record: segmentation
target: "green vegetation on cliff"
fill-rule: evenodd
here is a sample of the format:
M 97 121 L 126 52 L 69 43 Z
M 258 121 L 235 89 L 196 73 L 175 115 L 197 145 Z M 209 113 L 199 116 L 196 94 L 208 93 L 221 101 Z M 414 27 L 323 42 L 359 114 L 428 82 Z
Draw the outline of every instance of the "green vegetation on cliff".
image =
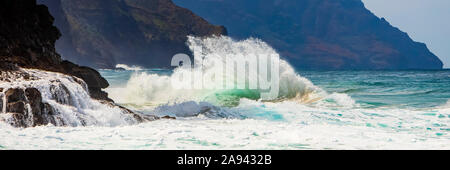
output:
M 177 6 L 170 0 L 59 0 L 40 0 L 40 2 L 48 6 L 51 12 L 56 19 L 55 25 L 61 30 L 63 37 L 57 42 L 56 47 L 58 51 L 64 58 L 75 62 L 82 65 L 92 66 L 98 68 L 114 68 L 116 64 L 140 65 L 146 67 L 169 67 L 171 58 L 174 54 L 181 53 L 189 53 L 189 50 L 185 43 L 188 35 L 205 36 L 226 34 L 226 29 L 221 26 L 215 26 L 210 24 L 205 20 L 186 9 Z

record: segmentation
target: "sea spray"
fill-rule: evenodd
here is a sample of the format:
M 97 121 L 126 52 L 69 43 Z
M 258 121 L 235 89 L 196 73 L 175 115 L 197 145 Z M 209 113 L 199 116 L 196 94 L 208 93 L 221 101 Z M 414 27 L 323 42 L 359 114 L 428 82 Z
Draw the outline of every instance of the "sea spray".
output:
M 6 113 L 6 96 L 3 91 L 2 93 L 1 91 L 0 96 L 2 98 L 1 105 L 2 103 L 1 107 L 2 105 L 1 109 L 1 113 Z
M 27 74 L 26 78 L 15 77 L 13 82 L 0 82 L 0 88 L 4 89 L 2 94 L 3 98 L 2 117 L 6 122 L 13 124 L 15 119 L 14 113 L 6 113 L 6 100 L 4 92 L 12 89 L 26 91 L 32 89 L 38 89 L 43 104 L 41 107 L 45 110 L 46 114 L 41 116 L 45 119 L 40 122 L 48 122 L 58 126 L 90 126 L 94 125 L 99 126 L 107 126 L 130 125 L 139 122 L 133 115 L 120 108 L 97 100 L 91 99 L 86 83 L 82 80 L 75 77 L 69 76 L 63 74 L 32 69 L 20 69 L 21 74 Z M 31 100 L 25 94 L 25 127 L 35 126 L 36 119 L 30 105 Z M 11 72 L 10 75 L 15 74 Z
M 82 127 L 64 127 L 46 126 L 24 129 L 12 128 L 0 122 L 0 145 L 8 149 L 146 149 L 291 149 L 295 150 L 302 149 L 450 149 L 449 140 L 450 112 L 445 104 L 450 98 L 448 71 L 329 71 L 306 71 L 301 74 L 310 79 L 317 85 L 328 91 L 331 95 L 324 95 L 322 99 L 311 103 L 300 103 L 294 100 L 284 100 L 277 102 L 262 102 L 257 100 L 241 99 L 237 107 L 220 107 L 222 112 L 229 114 L 234 113 L 245 116 L 245 119 L 236 119 L 220 118 L 198 115 L 202 107 L 212 107 L 211 103 L 199 102 L 191 102 L 160 105 L 159 109 L 147 110 L 178 115 L 176 120 L 162 120 L 130 126 L 100 127 L 96 126 Z M 379 91 L 423 91 L 417 85 L 440 93 L 407 95 L 379 95 Z M 129 74 L 125 77 L 119 76 L 110 76 L 118 80 L 109 82 L 127 81 L 134 71 L 101 70 L 102 75 L 116 75 Z M 368 84 L 354 85 L 358 82 L 368 81 L 389 82 L 390 86 Z M 145 70 L 146 75 L 157 74 L 152 70 Z M 348 89 L 361 89 L 357 91 L 341 93 Z M 382 106 L 377 104 L 378 99 L 387 104 Z M 167 75 L 165 71 L 160 71 L 158 75 Z M 138 111 L 147 112 L 146 108 Z M 407 104 L 413 103 L 405 106 L 397 103 Z M 111 87 L 118 87 L 115 83 Z M 356 106 L 351 106 L 354 101 Z
M 116 67 L 116 69 L 122 69 L 132 71 L 138 71 L 143 70 L 143 68 L 139 66 L 133 65 L 134 66 L 130 66 L 123 64 L 117 64 Z
M 187 102 L 191 101 L 202 102 L 207 102 L 221 106 L 237 106 L 242 98 L 254 100 L 264 100 L 261 96 L 265 91 L 258 89 L 251 89 L 247 88 L 241 89 L 211 89 L 207 88 L 181 89 L 172 88 L 171 81 L 172 77 L 183 77 L 183 75 L 195 75 L 201 72 L 204 74 L 222 72 L 219 68 L 208 64 L 227 61 L 226 56 L 240 56 L 243 58 L 234 58 L 240 62 L 245 62 L 252 61 L 245 58 L 254 54 L 275 54 L 280 57 L 278 53 L 271 47 L 259 39 L 251 38 L 241 41 L 237 41 L 225 36 L 218 36 L 206 38 L 201 38 L 189 36 L 187 43 L 193 54 L 195 59 L 203 60 L 194 62 L 203 64 L 201 68 L 198 65 L 191 69 L 177 68 L 170 76 L 164 76 L 142 72 L 137 72 L 132 75 L 125 87 L 109 88 L 108 92 L 113 99 L 120 103 L 134 103 L 140 105 L 157 106 L 161 104 Z M 308 80 L 298 75 L 289 63 L 284 60 L 280 60 L 279 65 L 279 76 L 278 87 L 279 92 L 277 98 L 270 101 L 294 100 L 301 103 L 313 102 L 319 100 L 326 95 L 323 90 L 315 86 Z M 225 75 L 226 83 L 232 83 L 231 85 L 227 84 L 224 86 L 241 87 L 247 87 L 248 85 L 238 83 L 233 75 Z M 263 78 L 268 75 L 262 74 L 252 77 L 245 74 L 237 74 L 237 79 L 241 79 L 243 75 L 249 83 L 259 84 L 251 81 L 258 81 L 258 77 Z M 250 63 L 248 65 L 258 65 Z

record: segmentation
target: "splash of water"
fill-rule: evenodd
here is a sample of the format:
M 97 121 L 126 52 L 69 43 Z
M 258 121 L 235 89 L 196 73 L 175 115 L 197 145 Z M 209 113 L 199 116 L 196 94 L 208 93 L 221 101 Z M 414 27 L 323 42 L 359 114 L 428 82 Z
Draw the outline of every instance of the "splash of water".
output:
M 117 64 L 116 67 L 118 69 L 122 69 L 130 71 L 139 71 L 144 69 L 142 67 L 133 65 L 134 66 L 130 66 L 123 64 Z
M 129 125 L 139 123 L 131 114 L 126 114 L 124 110 L 93 99 L 90 96 L 86 83 L 82 80 L 75 77 L 65 75 L 58 73 L 44 71 L 32 69 L 22 69 L 20 70 L 34 78 L 28 80 L 22 79 L 17 79 L 11 82 L 0 82 L 0 88 L 4 88 L 3 92 L 5 92 L 9 89 L 19 89 L 36 88 L 41 94 L 42 98 L 42 102 L 50 105 L 54 112 L 54 115 L 50 115 L 52 119 L 56 121 L 56 125 L 63 126 L 90 126 L 94 125 L 99 126 L 108 126 Z M 10 122 L 12 118 L 10 113 L 6 113 L 5 104 L 6 99 L 3 98 L 2 118 L 7 122 Z M 28 109 L 26 115 L 28 116 L 26 124 L 33 126 L 33 115 L 29 104 L 27 104 Z M 2 92 L 1 96 L 6 96 Z
M 261 54 L 276 54 L 279 59 L 279 54 L 271 47 L 266 43 L 258 39 L 252 38 L 241 41 L 237 41 L 225 36 L 221 36 L 202 38 L 189 36 L 187 43 L 196 60 L 203 60 L 194 62 L 202 63 L 202 67 L 196 66 L 191 69 L 179 68 L 175 69 L 172 75 L 166 76 L 141 72 L 133 74 L 125 87 L 108 89 L 108 92 L 113 99 L 120 103 L 133 103 L 139 105 L 149 105 L 153 106 L 173 102 L 186 102 L 191 101 L 202 102 L 206 101 L 216 105 L 225 106 L 235 106 L 239 105 L 240 100 L 244 98 L 254 100 L 261 100 L 262 90 L 246 89 L 205 89 L 181 90 L 173 88 L 170 80 L 174 77 L 181 77 L 187 73 L 194 75 L 200 72 L 207 75 L 211 73 L 223 72 L 221 68 L 215 67 L 210 63 L 227 62 L 225 57 L 234 56 L 241 56 L 241 58 L 233 58 L 238 62 L 258 62 L 247 59 L 250 54 L 258 55 Z M 297 74 L 290 64 L 284 60 L 280 60 L 279 73 L 279 95 L 273 102 L 288 100 L 293 100 L 303 103 L 310 103 L 319 100 L 324 96 L 325 92 L 312 84 L 309 80 Z M 236 81 L 234 73 L 224 76 L 227 83 L 233 83 L 225 86 L 246 87 L 246 84 L 240 84 Z M 238 78 L 248 79 L 248 83 L 257 83 L 258 79 L 267 75 L 260 73 L 255 77 L 248 77 L 244 74 L 237 74 Z

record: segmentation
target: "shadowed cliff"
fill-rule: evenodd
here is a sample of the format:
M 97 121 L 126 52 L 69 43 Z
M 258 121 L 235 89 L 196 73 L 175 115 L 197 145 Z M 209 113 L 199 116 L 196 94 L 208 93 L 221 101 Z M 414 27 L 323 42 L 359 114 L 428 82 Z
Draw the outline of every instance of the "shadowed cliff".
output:
M 100 120 L 87 116 L 94 109 L 104 109 L 109 113 L 127 117 L 128 123 L 136 123 L 159 119 L 155 116 L 139 114 L 115 104 L 102 89 L 109 86 L 108 82 L 94 69 L 87 67 L 82 67 L 67 61 L 63 61 L 60 56 L 55 50 L 55 42 L 61 35 L 57 28 L 53 26 L 54 19 L 50 14 L 46 6 L 36 4 L 36 0 L 1 0 L 0 5 L 0 121 L 6 122 L 15 127 L 31 127 L 52 124 L 56 126 L 72 126 L 94 124 Z
M 413 41 L 407 34 L 389 24 L 385 19 L 379 18 L 369 11 L 360 0 L 224 0 L 173 0 L 176 4 L 189 9 L 212 23 L 227 26 L 229 36 L 240 39 L 251 37 L 249 36 L 260 38 L 274 47 L 298 69 L 325 69 L 329 70 L 340 69 L 442 69 L 443 65 L 439 58 L 429 51 L 425 44 Z
M 56 44 L 57 50 L 64 58 L 75 62 L 82 65 L 92 66 L 98 68 L 114 68 L 116 64 L 140 65 L 146 67 L 169 67 L 172 56 L 178 53 L 189 53 L 189 49 L 185 44 L 188 35 L 204 36 L 226 34 L 225 28 L 220 26 L 213 26 L 203 19 L 197 16 L 187 9 L 181 8 L 173 4 L 171 0 L 60 0 L 39 0 L 39 2 L 49 6 L 50 11 L 56 18 L 55 24 L 61 31 L 63 36 Z
M 61 35 L 57 28 L 53 26 L 54 19 L 50 14 L 47 7 L 43 5 L 36 5 L 36 0 L 4 0 L 0 2 L 0 70 L 7 70 L 14 69 L 15 65 L 25 68 L 33 68 L 63 73 L 81 78 L 87 83 L 92 97 L 98 99 L 105 100 L 109 100 L 106 93 L 100 90 L 109 86 L 108 82 L 95 70 L 87 67 L 82 67 L 67 61 L 63 61 L 60 56 L 55 50 L 55 42 Z

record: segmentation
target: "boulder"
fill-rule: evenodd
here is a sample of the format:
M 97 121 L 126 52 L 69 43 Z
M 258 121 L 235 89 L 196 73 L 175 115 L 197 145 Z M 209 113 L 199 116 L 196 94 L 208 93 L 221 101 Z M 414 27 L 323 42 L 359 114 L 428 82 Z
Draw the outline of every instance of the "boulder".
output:
M 4 90 L 1 88 L 0 89 L 0 115 L 3 111 L 3 99 L 4 95 L 2 91 Z
M 101 76 L 99 72 L 94 69 L 87 67 L 82 67 L 72 63 L 68 61 L 63 61 L 61 64 L 63 68 L 65 73 L 75 76 L 83 80 L 88 86 L 91 97 L 95 99 L 102 100 L 112 101 L 112 100 L 108 98 L 108 94 L 105 92 L 101 90 L 104 88 L 108 88 L 109 84 L 106 79 L 105 79 Z
M 11 119 L 8 123 L 16 127 L 29 127 L 35 126 L 46 125 L 50 123 L 56 125 L 55 119 L 51 116 L 55 113 L 53 113 L 53 108 L 48 104 L 42 102 L 42 98 L 41 94 L 38 89 L 34 88 L 28 88 L 24 89 L 16 88 L 9 89 L 5 92 L 6 100 L 6 113 L 11 114 Z
M 21 89 L 8 89 L 5 93 L 6 97 L 6 101 L 7 99 L 8 103 L 11 103 L 15 102 L 24 101 L 25 99 L 25 94 L 23 90 Z

